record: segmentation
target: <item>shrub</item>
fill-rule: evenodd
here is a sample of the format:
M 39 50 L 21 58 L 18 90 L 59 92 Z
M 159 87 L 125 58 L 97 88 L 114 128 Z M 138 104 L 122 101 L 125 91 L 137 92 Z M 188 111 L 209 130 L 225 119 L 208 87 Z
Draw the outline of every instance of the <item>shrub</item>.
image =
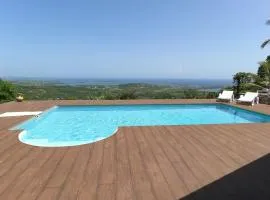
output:
M 0 101 L 14 100 L 13 99 L 15 98 L 15 94 L 14 87 L 10 82 L 2 80 L 1 78 L 0 80 Z

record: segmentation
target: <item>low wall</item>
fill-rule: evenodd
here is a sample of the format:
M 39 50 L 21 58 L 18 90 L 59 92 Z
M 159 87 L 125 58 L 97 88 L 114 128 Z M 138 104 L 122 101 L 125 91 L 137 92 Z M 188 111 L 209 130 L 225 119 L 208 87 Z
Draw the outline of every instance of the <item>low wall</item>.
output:
M 270 104 L 270 94 L 265 94 L 261 93 L 263 94 L 259 94 L 259 103 L 264 104 Z

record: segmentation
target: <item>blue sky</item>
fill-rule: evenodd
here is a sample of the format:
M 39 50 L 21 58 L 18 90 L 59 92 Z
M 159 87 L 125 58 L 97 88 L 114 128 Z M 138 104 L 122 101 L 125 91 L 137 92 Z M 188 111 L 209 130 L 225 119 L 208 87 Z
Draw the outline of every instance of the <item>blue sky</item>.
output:
M 260 43 L 270 35 L 270 27 L 265 25 L 266 19 L 270 18 L 269 7 L 270 9 L 270 0 L 178 0 L 138 0 L 134 1 L 120 0 L 76 0 L 71 1 L 67 0 L 48 0 L 44 1 L 28 0 L 1 1 L 0 8 L 0 76 L 52 77 L 113 78 L 231 78 L 233 74 L 239 71 L 245 71 L 256 72 L 258 62 L 264 59 L 270 52 L 270 48 L 260 49 Z

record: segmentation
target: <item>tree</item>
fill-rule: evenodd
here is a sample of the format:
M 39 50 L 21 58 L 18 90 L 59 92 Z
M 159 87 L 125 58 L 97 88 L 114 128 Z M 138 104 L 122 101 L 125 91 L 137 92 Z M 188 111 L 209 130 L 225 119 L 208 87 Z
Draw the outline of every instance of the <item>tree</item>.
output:
M 261 48 L 263 48 L 267 45 L 270 44 L 270 39 L 266 39 L 261 45 Z M 270 25 L 270 19 L 265 22 L 267 23 L 265 24 Z
M 268 87 L 270 82 L 270 65 L 267 63 L 264 63 L 260 64 L 260 65 L 258 69 L 257 76 L 258 74 L 258 79 L 257 83 L 266 87 Z
M 252 84 L 254 84 L 257 78 L 257 75 L 252 73 L 241 72 L 237 72 L 233 77 L 234 91 L 235 89 L 236 95 L 237 96 L 239 96 L 241 92 L 243 92 L 249 88 Z
M 266 62 L 270 64 L 270 54 L 268 57 L 267 55 Z
M 263 80 L 268 80 L 269 78 L 270 70 L 269 66 L 270 68 L 270 65 L 269 64 L 264 62 L 265 63 L 261 63 L 258 69 L 257 74 L 259 78 Z
M 257 72 L 258 78 L 257 82 L 258 84 L 263 86 L 265 87 L 269 87 L 270 85 L 270 56 L 268 56 L 264 62 L 261 62 Z
M 121 100 L 132 99 L 136 99 L 137 97 L 138 96 L 134 93 L 137 92 L 133 89 L 126 89 L 120 93 L 119 98 Z
M 15 96 L 14 88 L 12 84 L 10 82 L 2 80 L 1 78 L 0 81 L 0 101 L 13 100 Z
M 162 91 L 157 93 L 152 97 L 155 99 L 175 99 L 175 97 L 170 92 Z

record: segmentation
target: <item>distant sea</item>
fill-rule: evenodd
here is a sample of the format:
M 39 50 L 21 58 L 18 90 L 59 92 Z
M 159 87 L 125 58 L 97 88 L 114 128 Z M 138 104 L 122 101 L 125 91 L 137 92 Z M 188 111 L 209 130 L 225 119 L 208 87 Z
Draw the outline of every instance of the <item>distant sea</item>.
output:
M 230 79 L 99 79 L 95 78 L 91 79 L 80 78 L 76 79 L 66 78 L 14 78 L 7 77 L 9 78 L 4 78 L 6 79 L 17 82 L 24 82 L 35 81 L 53 84 L 56 85 L 69 85 L 73 86 L 84 85 L 115 85 L 133 83 L 142 83 L 156 85 L 168 85 L 174 87 L 187 87 L 194 88 L 215 89 L 219 89 L 225 86 L 231 86 L 232 84 L 232 80 Z

